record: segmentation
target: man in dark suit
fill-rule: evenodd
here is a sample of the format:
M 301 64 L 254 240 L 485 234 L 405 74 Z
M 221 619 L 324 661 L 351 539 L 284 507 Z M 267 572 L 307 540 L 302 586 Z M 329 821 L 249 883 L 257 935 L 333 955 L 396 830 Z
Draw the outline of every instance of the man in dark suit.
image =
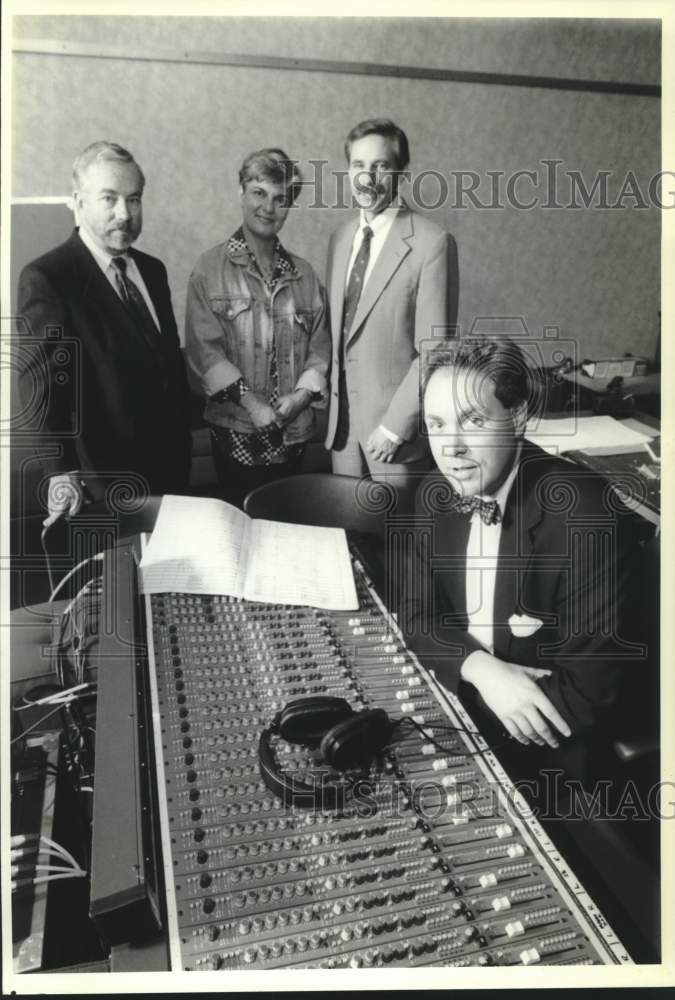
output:
M 466 338 L 430 354 L 425 374 L 424 413 L 431 449 L 440 473 L 428 478 L 417 493 L 417 520 L 411 537 L 399 619 L 408 643 L 440 682 L 464 700 L 489 739 L 498 740 L 505 730 L 512 739 L 505 761 L 521 778 L 555 766 L 582 781 L 589 776 L 589 745 L 607 740 L 626 675 L 645 666 L 645 648 L 635 641 L 631 584 L 640 555 L 637 518 L 623 507 L 610 484 L 591 472 L 553 456 L 523 440 L 529 406 L 534 398 L 533 383 L 521 349 L 508 339 Z
M 130 248 L 142 231 L 143 172 L 126 149 L 102 140 L 90 145 L 76 158 L 73 169 L 75 215 L 78 227 L 66 242 L 29 264 L 20 275 L 17 308 L 31 335 L 31 350 L 21 352 L 24 362 L 19 374 L 20 394 L 42 413 L 39 435 L 41 462 L 49 479 L 48 500 L 49 522 L 66 512 L 76 514 L 84 499 L 100 500 L 117 492 L 117 496 L 185 491 L 188 483 L 190 452 L 187 386 L 165 267 L 158 259 Z
M 333 349 L 330 403 L 326 447 L 332 450 L 333 472 L 358 476 L 368 474 L 377 479 L 390 478 L 403 487 L 415 471 L 430 469 L 427 442 L 419 436 L 419 379 L 418 358 L 422 343 L 433 337 L 446 337 L 457 316 L 458 286 L 457 248 L 453 237 L 425 217 L 411 211 L 398 197 L 399 180 L 409 161 L 408 141 L 403 130 L 387 119 L 371 119 L 352 128 L 345 145 L 353 197 L 360 210 L 360 218 L 346 220 L 331 237 L 328 254 L 327 283 L 330 299 Z

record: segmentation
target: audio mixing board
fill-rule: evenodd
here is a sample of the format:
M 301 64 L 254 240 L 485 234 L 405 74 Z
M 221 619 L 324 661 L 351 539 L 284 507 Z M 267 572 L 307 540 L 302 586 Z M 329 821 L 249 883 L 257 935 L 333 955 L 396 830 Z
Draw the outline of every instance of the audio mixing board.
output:
M 181 970 L 307 968 L 360 968 L 394 966 L 497 966 L 622 964 L 632 961 L 605 919 L 553 846 L 456 699 L 442 690 L 407 649 L 358 560 L 353 560 L 360 606 L 358 612 L 327 612 L 310 608 L 259 604 L 222 596 L 162 594 L 145 598 L 155 758 L 171 968 Z M 341 810 L 284 806 L 261 779 L 258 756 L 259 734 L 289 701 L 314 694 L 342 697 L 356 710 L 382 707 L 394 722 L 411 716 L 440 746 L 428 742 L 411 724 L 398 723 L 392 744 L 363 772 L 350 775 L 355 785 Z M 312 783 L 342 781 L 314 750 L 272 738 L 280 768 Z

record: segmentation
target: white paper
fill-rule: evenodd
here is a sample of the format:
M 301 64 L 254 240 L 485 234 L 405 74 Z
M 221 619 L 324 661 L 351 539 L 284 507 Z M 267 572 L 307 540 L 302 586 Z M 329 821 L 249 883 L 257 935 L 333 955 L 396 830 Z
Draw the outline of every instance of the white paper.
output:
M 216 499 L 187 497 L 167 495 L 163 498 L 156 523 L 140 564 L 141 591 L 146 594 L 167 592 L 229 595 L 255 601 L 309 606 L 338 610 L 354 610 L 359 607 L 344 529 L 289 524 L 266 520 L 254 520 L 237 508 Z
M 210 594 L 224 594 L 243 598 L 247 554 L 249 517 L 237 508 L 216 499 L 166 495 L 162 500 L 153 532 L 140 564 L 141 576 L 141 591 L 148 594 L 166 592 Z
M 571 450 L 583 450 L 594 448 L 625 450 L 629 448 L 633 450 L 640 450 L 651 436 L 633 429 L 609 416 L 574 417 L 536 420 L 528 422 L 525 438 L 553 454 Z
M 358 602 L 344 529 L 291 524 L 260 519 L 250 521 L 250 554 L 244 597 L 252 600 L 304 605 L 335 610 L 357 610 Z

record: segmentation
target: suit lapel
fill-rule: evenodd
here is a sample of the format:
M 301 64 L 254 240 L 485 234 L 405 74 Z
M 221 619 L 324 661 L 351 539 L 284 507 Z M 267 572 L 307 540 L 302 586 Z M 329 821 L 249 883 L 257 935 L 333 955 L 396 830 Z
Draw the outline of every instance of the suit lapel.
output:
M 346 274 L 353 243 L 354 236 L 358 227 L 358 220 L 353 220 L 352 224 L 347 224 L 336 236 L 334 251 L 331 268 L 333 272 L 329 276 L 330 302 L 332 326 L 335 342 L 339 345 L 341 339 L 344 307 L 344 301 L 346 282 Z
M 406 207 L 400 209 L 396 216 L 375 264 L 361 295 L 351 328 L 347 343 L 355 336 L 403 259 L 411 250 L 410 239 L 414 236 L 412 214 Z
M 123 332 L 129 343 L 139 344 L 139 331 L 127 308 L 121 300 L 97 262 L 77 234 L 73 234 L 73 249 L 76 267 L 74 276 L 77 284 L 81 289 L 84 299 L 88 301 L 92 316 L 96 316 L 97 320 L 89 325 L 89 336 L 95 339 L 106 352 L 112 348 L 117 354 Z M 163 316 L 156 306 L 157 297 L 152 290 L 152 280 L 148 284 L 146 267 L 142 274 L 161 324 Z M 138 255 L 134 254 L 134 259 L 140 271 L 141 267 Z M 160 331 L 157 331 L 158 344 L 161 339 Z
M 77 278 L 78 284 L 81 288 L 83 296 L 94 301 L 98 307 L 103 306 L 107 314 L 117 315 L 116 324 L 124 320 L 125 326 L 128 322 L 128 315 L 123 304 L 96 260 L 78 236 L 74 233 L 73 240 L 73 245 L 77 260 L 78 271 Z
M 162 296 L 160 295 L 154 279 L 154 274 L 152 269 L 147 266 L 147 257 L 130 248 L 129 253 L 135 263 L 142 278 L 155 310 L 160 327 L 160 332 L 163 332 Z
M 466 516 L 449 513 L 436 518 L 434 522 L 435 533 L 432 544 L 432 559 L 447 596 L 456 618 L 451 624 L 455 627 L 467 627 L 466 571 L 466 554 L 471 520 Z
M 498 560 L 499 566 L 496 579 L 494 602 L 494 645 L 496 654 L 507 658 L 512 635 L 509 620 L 512 615 L 520 613 L 522 585 L 535 549 L 537 530 L 545 514 L 536 494 L 539 460 L 545 454 L 525 442 L 518 473 L 508 496 L 504 513 Z

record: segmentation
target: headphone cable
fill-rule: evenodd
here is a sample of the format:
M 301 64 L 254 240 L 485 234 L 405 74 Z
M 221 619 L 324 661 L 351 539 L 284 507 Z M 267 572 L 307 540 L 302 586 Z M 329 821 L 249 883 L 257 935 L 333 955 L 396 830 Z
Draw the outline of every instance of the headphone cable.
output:
M 438 749 L 447 754 L 453 756 L 478 756 L 503 747 L 510 741 L 506 740 L 474 751 L 468 750 L 464 751 L 458 750 L 453 750 L 440 743 L 428 734 L 428 730 L 434 728 L 441 728 L 459 733 L 463 733 L 473 736 L 481 736 L 480 732 L 468 730 L 461 727 L 445 726 L 437 726 L 433 727 L 429 725 L 423 726 L 410 716 L 404 716 L 394 723 L 395 728 L 406 722 L 410 723 L 422 736 L 426 740 Z

